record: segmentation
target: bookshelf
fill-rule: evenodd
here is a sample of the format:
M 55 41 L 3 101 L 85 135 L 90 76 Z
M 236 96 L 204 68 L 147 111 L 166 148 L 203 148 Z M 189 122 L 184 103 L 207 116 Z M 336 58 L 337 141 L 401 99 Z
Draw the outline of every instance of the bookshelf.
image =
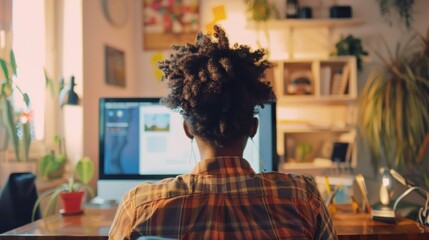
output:
M 329 57 L 329 47 L 322 49 L 316 46 L 332 46 L 334 39 L 332 39 L 333 31 L 338 28 L 351 28 L 360 26 L 364 24 L 364 20 L 359 18 L 341 19 L 319 19 L 283 19 L 269 20 L 263 23 L 249 23 L 248 27 L 258 31 L 262 29 L 273 36 L 279 36 L 285 46 L 272 49 L 270 60 L 275 66 L 266 79 L 274 79 L 272 83 L 277 97 L 277 150 L 282 163 L 279 167 L 279 171 L 302 173 L 308 173 L 313 175 L 324 174 L 341 166 L 351 167 L 356 166 L 357 159 L 355 122 L 356 114 L 356 102 L 358 96 L 356 59 L 352 56 L 343 56 Z M 329 160 L 332 156 L 334 145 L 339 142 L 347 142 L 349 146 L 347 152 L 347 162 L 338 164 Z M 333 164 L 326 165 L 324 159 Z M 310 38 L 313 42 L 308 42 Z M 320 161 L 325 163 L 320 165 Z
M 331 103 L 335 102 L 354 101 L 357 97 L 357 76 L 356 59 L 352 56 L 343 56 L 341 57 L 334 57 L 325 59 L 297 60 L 281 60 L 275 61 L 274 77 L 275 81 L 275 90 L 280 103 L 287 103 L 291 102 L 296 103 L 302 102 L 303 103 L 320 102 Z
M 356 60 L 354 56 L 337 56 L 328 58 L 312 59 L 276 60 L 274 63 L 275 67 L 273 71 L 274 81 L 274 87 L 278 99 L 277 142 L 277 148 L 283 162 L 279 169 L 286 172 L 324 174 L 338 167 L 338 163 L 330 165 L 317 165 L 318 160 L 323 159 L 328 160 L 333 157 L 334 149 L 336 145 L 344 143 L 348 144 L 342 165 L 351 167 L 356 166 L 357 159 L 356 144 L 356 131 L 354 125 L 354 116 L 358 93 L 357 86 L 357 71 Z

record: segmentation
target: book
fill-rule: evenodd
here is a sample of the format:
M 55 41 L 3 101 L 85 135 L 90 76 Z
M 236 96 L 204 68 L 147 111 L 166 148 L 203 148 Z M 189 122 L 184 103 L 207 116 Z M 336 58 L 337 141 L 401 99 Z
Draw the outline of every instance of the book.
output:
M 329 95 L 330 93 L 331 72 L 331 68 L 327 66 L 323 66 L 325 67 L 321 67 L 320 76 L 321 95 Z
M 334 73 L 332 78 L 331 91 L 331 95 L 340 95 L 340 91 L 342 79 L 342 74 L 340 73 Z
M 349 65 L 346 64 L 343 68 L 341 76 L 341 83 L 339 87 L 339 94 L 342 95 L 347 93 L 347 89 L 350 76 L 350 69 Z
M 334 73 L 332 79 L 331 94 L 334 95 L 343 95 L 347 93 L 348 91 L 348 84 L 350 76 L 350 68 L 347 64 L 342 67 L 343 68 L 337 69 L 336 73 Z

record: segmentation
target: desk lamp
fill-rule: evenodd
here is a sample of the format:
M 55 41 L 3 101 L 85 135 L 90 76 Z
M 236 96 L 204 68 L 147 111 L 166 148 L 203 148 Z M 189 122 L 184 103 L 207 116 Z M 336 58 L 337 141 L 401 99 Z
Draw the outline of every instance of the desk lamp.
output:
M 419 209 L 418 220 L 421 224 L 428 225 L 429 225 L 429 192 L 422 188 L 418 186 L 414 183 L 403 177 L 403 176 L 393 169 L 390 169 L 390 174 L 399 182 L 403 185 L 408 188 L 405 192 L 398 197 L 394 204 L 393 209 L 395 211 L 398 204 L 403 198 L 411 192 L 417 189 L 417 193 L 424 199 L 426 199 L 425 204 L 424 206 Z
M 381 204 L 379 205 L 374 206 L 371 212 L 372 218 L 375 220 L 386 222 L 393 223 L 396 221 L 395 216 L 395 212 L 393 208 L 389 207 L 390 200 L 389 193 L 388 189 L 391 187 L 390 175 L 388 170 L 384 168 L 381 169 L 382 175 L 382 182 L 380 188 L 379 195 Z
M 417 190 L 417 192 L 422 198 L 426 199 L 425 205 L 419 209 L 418 220 L 421 224 L 429 225 L 429 192 L 410 181 L 405 178 L 393 169 L 388 170 L 383 168 L 383 172 L 382 183 L 380 189 L 380 198 L 381 206 L 374 207 L 371 215 L 373 219 L 381 221 L 394 223 L 396 219 L 395 218 L 395 212 L 398 205 L 401 200 L 410 193 L 415 190 Z M 401 194 L 395 201 L 392 208 L 388 206 L 390 201 L 388 193 L 388 190 L 391 184 L 391 176 L 403 185 L 408 188 L 408 189 Z

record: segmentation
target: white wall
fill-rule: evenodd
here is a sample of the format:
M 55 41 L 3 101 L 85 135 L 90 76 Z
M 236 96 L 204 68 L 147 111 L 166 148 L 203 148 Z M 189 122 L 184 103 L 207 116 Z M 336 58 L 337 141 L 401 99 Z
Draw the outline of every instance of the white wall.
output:
M 136 0 L 127 0 L 130 7 L 130 12 L 128 22 L 124 27 L 119 28 L 111 27 L 102 14 L 101 1 L 93 0 L 89 1 L 82 1 L 83 15 L 83 74 L 84 140 L 84 153 L 97 163 L 98 159 L 98 98 L 106 96 L 163 96 L 166 92 L 165 84 L 157 80 L 154 74 L 151 58 L 154 54 L 161 53 L 167 55 L 169 51 L 143 51 L 142 47 L 141 14 L 141 2 Z M 379 36 L 383 36 L 391 47 L 395 46 L 396 42 L 411 34 L 403 29 L 399 28 L 397 24 L 390 28 L 381 17 L 378 9 L 377 0 L 344 0 L 337 3 L 350 4 L 353 8 L 353 15 L 366 21 L 364 25 L 357 27 L 334 30 L 330 39 L 334 41 L 338 40 L 339 36 L 351 33 L 357 37 L 361 37 L 366 48 L 382 49 L 382 42 Z M 212 18 L 211 7 L 225 4 L 228 20 L 221 22 L 230 36 L 231 42 L 239 41 L 256 47 L 257 34 L 246 28 L 245 8 L 242 0 L 203 0 L 201 8 L 202 29 Z M 103 48 L 105 44 L 124 50 L 126 55 L 126 88 L 120 88 L 106 85 L 104 81 L 104 55 Z M 429 9 L 429 1 L 419 0 L 415 4 L 415 21 L 412 28 L 424 33 L 429 26 L 426 13 Z M 284 50 L 285 35 L 274 31 L 270 36 L 270 45 Z M 359 76 L 359 85 L 362 86 L 370 69 L 369 65 L 365 64 L 365 69 Z M 360 160 L 361 170 L 369 169 L 369 161 L 365 156 Z M 302 0 L 300 5 L 313 4 L 317 1 Z M 268 45 L 263 36 L 259 36 L 263 45 Z M 325 7 L 330 5 L 332 1 L 324 0 Z M 317 39 L 309 37 L 308 44 Z M 279 5 L 285 1 L 277 0 Z M 369 60 L 373 60 L 373 53 Z

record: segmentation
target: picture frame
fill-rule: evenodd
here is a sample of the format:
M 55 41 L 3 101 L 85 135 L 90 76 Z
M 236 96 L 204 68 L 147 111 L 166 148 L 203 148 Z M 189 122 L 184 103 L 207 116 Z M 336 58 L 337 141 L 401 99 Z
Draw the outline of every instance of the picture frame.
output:
M 125 58 L 125 52 L 123 51 L 107 45 L 105 45 L 104 53 L 105 55 L 105 80 L 106 84 L 121 87 L 126 87 L 126 76 L 125 71 L 126 73 Z
M 200 5 L 200 0 L 190 0 L 186 1 L 174 0 L 167 1 L 147 0 L 142 1 L 143 25 L 142 30 L 143 50 L 161 50 L 170 48 L 174 44 L 181 45 L 195 41 L 195 37 L 200 28 L 200 15 L 199 11 Z

